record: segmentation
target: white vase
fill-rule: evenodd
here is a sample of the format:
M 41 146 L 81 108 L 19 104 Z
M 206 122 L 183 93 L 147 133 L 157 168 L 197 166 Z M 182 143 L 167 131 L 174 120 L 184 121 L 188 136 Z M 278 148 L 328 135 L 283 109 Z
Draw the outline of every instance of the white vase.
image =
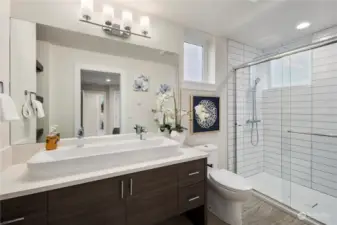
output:
M 187 131 L 185 129 L 184 131 L 180 133 L 178 132 L 177 131 L 177 135 L 173 137 L 171 137 L 171 139 L 176 141 L 180 143 L 180 147 L 181 147 L 183 146 L 187 135 Z

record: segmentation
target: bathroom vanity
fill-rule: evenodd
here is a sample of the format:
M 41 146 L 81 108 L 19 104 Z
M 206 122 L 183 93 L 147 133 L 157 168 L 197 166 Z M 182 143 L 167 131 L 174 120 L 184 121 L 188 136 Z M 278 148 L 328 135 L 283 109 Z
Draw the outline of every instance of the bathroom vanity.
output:
M 153 169 L 147 169 L 143 166 L 140 172 L 128 173 L 126 169 L 123 175 L 107 178 L 93 181 L 61 188 L 49 187 L 40 187 L 38 192 L 26 195 L 21 193 L 19 197 L 7 198 L 3 194 L 1 204 L 1 225 L 9 224 L 18 225 L 58 225 L 62 224 L 81 225 L 127 225 L 148 225 L 157 224 L 177 215 L 184 214 L 196 225 L 206 225 L 207 217 L 206 209 L 207 171 L 207 164 L 205 156 L 199 155 L 198 159 L 189 158 L 184 154 L 180 157 L 172 158 L 171 162 L 164 166 L 152 165 Z M 38 191 L 31 190 L 25 193 Z M 52 189 L 45 191 L 40 191 L 44 189 Z

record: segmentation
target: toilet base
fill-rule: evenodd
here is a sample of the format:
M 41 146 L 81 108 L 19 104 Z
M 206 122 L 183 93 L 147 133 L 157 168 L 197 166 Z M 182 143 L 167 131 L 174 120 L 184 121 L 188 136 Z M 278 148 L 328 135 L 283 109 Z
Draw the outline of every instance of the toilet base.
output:
M 208 210 L 211 212 L 224 222 L 230 225 L 242 225 L 242 212 L 243 202 L 239 202 L 234 200 L 229 200 L 225 199 L 210 188 L 208 191 L 208 204 L 207 202 Z

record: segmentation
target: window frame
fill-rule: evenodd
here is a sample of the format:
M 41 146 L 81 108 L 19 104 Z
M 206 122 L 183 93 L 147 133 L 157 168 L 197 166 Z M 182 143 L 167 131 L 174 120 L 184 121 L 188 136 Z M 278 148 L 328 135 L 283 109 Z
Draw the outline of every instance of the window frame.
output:
M 210 83 L 209 74 L 209 67 L 208 69 L 209 63 L 209 58 L 208 56 L 209 46 L 208 42 L 206 38 L 203 38 L 198 35 L 187 35 L 187 36 L 184 41 L 183 45 L 184 53 L 184 58 L 185 56 L 185 43 L 202 47 L 202 60 L 203 58 L 202 67 L 202 80 L 200 81 L 186 80 L 185 77 L 185 73 L 184 71 L 183 80 L 184 82 L 188 82 L 205 83 Z M 185 66 L 185 61 L 184 63 L 184 68 Z

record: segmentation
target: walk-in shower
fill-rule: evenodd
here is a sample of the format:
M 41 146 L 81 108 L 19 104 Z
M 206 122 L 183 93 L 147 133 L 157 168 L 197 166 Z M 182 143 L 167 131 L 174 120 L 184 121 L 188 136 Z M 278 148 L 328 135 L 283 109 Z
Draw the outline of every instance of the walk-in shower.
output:
M 228 141 L 229 169 L 247 178 L 253 185 L 255 193 L 280 204 L 298 213 L 300 219 L 308 218 L 329 225 L 337 225 L 337 98 L 337 38 L 333 38 L 289 51 L 253 60 L 247 63 L 243 63 L 247 56 L 257 56 L 260 52 L 254 52 L 249 48 L 242 47 L 236 43 L 229 42 L 229 59 L 241 60 L 243 64 L 237 63 L 233 66 L 232 77 L 228 82 Z

